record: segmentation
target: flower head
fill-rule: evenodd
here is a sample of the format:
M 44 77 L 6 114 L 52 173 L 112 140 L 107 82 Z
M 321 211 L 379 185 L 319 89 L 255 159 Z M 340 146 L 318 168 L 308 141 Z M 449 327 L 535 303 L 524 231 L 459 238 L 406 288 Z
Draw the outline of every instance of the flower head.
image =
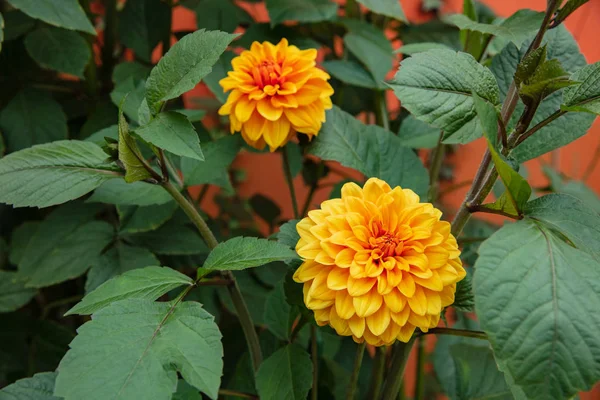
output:
M 316 322 L 320 325 L 331 325 L 340 335 L 351 336 L 358 342 L 364 341 L 375 346 L 392 344 L 396 339 L 407 342 L 417 327 L 424 331 L 437 325 L 443 308 L 453 303 L 457 283 L 465 276 L 456 239 L 450 232 L 450 223 L 440 220 L 441 212 L 429 203 L 420 203 L 419 198 L 411 189 L 393 188 L 381 180 L 371 177 L 362 188 L 352 182 L 343 185 L 341 198 L 322 202 L 321 209 L 312 211 L 296 225 L 301 238 L 295 248 L 304 261 L 294 275 L 294 281 L 304 283 L 304 300 L 307 307 L 314 311 Z
M 254 148 L 262 149 L 267 143 L 272 151 L 285 145 L 295 132 L 305 133 L 310 138 L 318 133 L 325 118 L 325 110 L 333 107 L 330 98 L 334 91 L 328 82 L 329 74 L 315 67 L 317 50 L 301 50 L 295 46 L 288 45 L 287 39 L 283 39 L 276 45 L 266 42 L 260 43 L 254 42 L 249 51 L 245 51 L 232 60 L 233 71 L 229 72 L 227 77 L 219 82 L 225 92 L 231 91 L 226 103 L 219 109 L 219 115 L 229 115 L 231 133 L 240 131 L 245 141 Z

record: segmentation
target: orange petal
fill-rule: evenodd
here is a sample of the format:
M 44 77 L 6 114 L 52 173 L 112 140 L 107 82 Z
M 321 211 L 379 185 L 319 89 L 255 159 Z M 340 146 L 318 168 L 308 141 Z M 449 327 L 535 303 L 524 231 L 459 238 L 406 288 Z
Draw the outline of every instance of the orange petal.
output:
M 283 108 L 274 107 L 271 102 L 269 98 L 265 98 L 257 102 L 257 109 L 261 115 L 265 118 L 270 121 L 275 121 L 279 120 L 283 112 Z
M 369 292 L 376 282 L 376 279 L 372 278 L 356 279 L 349 275 L 348 280 L 348 291 L 351 296 L 360 296 L 365 294 Z

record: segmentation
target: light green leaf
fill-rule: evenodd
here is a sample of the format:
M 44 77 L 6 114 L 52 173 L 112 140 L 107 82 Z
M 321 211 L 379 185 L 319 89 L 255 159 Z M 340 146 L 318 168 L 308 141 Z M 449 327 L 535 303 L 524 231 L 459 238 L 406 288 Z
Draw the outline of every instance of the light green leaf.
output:
M 86 293 L 93 291 L 99 286 L 115 276 L 140 268 L 153 265 L 160 265 L 160 261 L 147 249 L 128 245 L 119 241 L 94 261 L 87 275 L 85 286 Z
M 433 127 L 428 124 L 417 119 L 413 115 L 409 115 L 401 121 L 401 124 L 397 135 L 401 141 L 402 146 L 413 148 L 433 148 L 437 146 L 440 136 L 440 129 Z
M 132 76 L 116 84 L 114 89 L 110 94 L 110 98 L 114 105 L 122 109 L 125 114 L 130 120 L 138 124 L 141 124 L 139 113 L 140 106 L 145 98 L 146 90 L 145 86 L 146 84 L 144 80 Z
M 172 400 L 202 400 L 202 396 L 197 389 L 190 385 L 182 379 L 179 379 L 177 385 L 177 392 L 173 394 Z
M 328 0 L 266 0 L 265 4 L 267 9 L 272 27 L 285 21 L 290 20 L 301 22 L 314 22 L 334 20 L 337 14 L 338 5 Z
M 47 93 L 25 87 L 16 95 L 3 110 L 0 116 L 0 128 L 6 140 L 6 146 L 12 152 L 30 147 L 35 144 L 39 144 L 68 138 L 67 118 L 60 105 Z
M 193 126 L 186 116 L 172 111 L 159 113 L 149 124 L 135 130 L 135 133 L 144 140 L 158 147 L 180 156 L 192 158 L 202 161 L 205 159 L 200 146 L 199 138 Z
M 163 102 L 177 97 L 195 87 L 198 82 L 211 72 L 213 66 L 229 44 L 237 35 L 216 31 L 206 31 L 202 29 L 185 36 L 172 47 L 152 70 L 146 84 L 146 98 L 150 109 L 153 114 L 157 114 L 161 107 Z
M 37 291 L 29 288 L 25 288 L 22 282 L 17 281 L 17 272 L 0 270 L 0 313 L 10 312 L 18 309 L 29 302 L 35 295 Z M 0 399 L 2 398 L 0 394 Z
M 380 127 L 373 125 L 365 125 L 335 106 L 332 110 L 327 111 L 326 120 L 318 137 L 314 141 L 308 152 L 326 160 L 338 161 L 345 166 L 356 169 L 369 177 L 377 177 L 384 180 L 392 187 L 399 186 L 412 189 L 419 195 L 426 195 L 429 183 L 428 174 L 421 161 L 410 148 L 404 147 L 398 137 Z
M 29 242 L 18 265 L 19 279 L 26 281 L 26 287 L 47 287 L 82 275 L 100 256 L 101 252 L 114 238 L 114 231 L 111 225 L 106 222 L 93 220 L 93 216 L 99 211 L 97 206 L 86 204 L 75 203 L 63 206 L 53 211 L 40 225 L 35 234 Z
M 402 46 L 393 52 L 408 55 L 412 55 L 418 53 L 424 52 L 430 50 L 440 49 L 453 50 L 452 48 L 447 45 L 442 43 L 430 42 L 419 43 L 407 44 Z
M 600 349 L 597 332 L 600 327 L 600 317 L 597 312 L 600 307 L 600 264 L 588 254 L 572 247 L 541 225 L 527 221 L 506 225 L 484 242 L 479 249 L 480 255 L 475 265 L 474 283 L 476 311 L 482 327 L 488 336 L 501 371 L 508 375 L 529 399 L 570 398 L 580 391 L 589 390 L 600 378 Z
M 279 231 L 277 234 L 277 238 L 278 242 L 284 244 L 293 249 L 295 249 L 296 245 L 300 238 L 300 236 L 297 231 L 296 226 L 299 221 L 297 220 L 291 220 L 280 226 Z
M 383 88 L 383 82 L 388 72 L 392 69 L 393 61 L 393 50 L 391 44 L 382 31 L 372 25 L 350 20 L 345 20 L 344 24 L 348 27 L 349 31 L 344 37 L 344 43 L 348 50 L 363 63 L 371 74 L 378 87 Z
M 274 241 L 250 237 L 236 237 L 219 244 L 216 248 L 212 250 L 204 264 L 203 268 L 207 270 L 240 270 L 248 268 L 257 267 L 275 261 L 283 261 L 297 258 L 297 254 L 287 246 Z
M 91 57 L 91 52 L 87 42 L 79 33 L 64 29 L 49 26 L 45 27 L 43 26 L 33 31 L 26 36 L 25 41 L 26 48 L 30 56 L 42 67 L 77 76 L 83 78 L 84 70 Z
M 577 71 L 569 79 L 582 84 L 570 87 L 564 90 L 563 103 L 560 108 L 567 111 L 580 111 L 592 113 L 600 115 L 600 79 L 597 78 L 600 74 L 600 62 L 588 65 Z
M 32 377 L 19 380 L 12 384 L 7 386 L 0 391 L 0 400 L 61 400 L 57 397 L 53 396 L 56 374 L 55 372 L 45 372 L 36 374 Z
M 294 312 L 294 308 L 287 303 L 282 281 L 268 294 L 266 301 L 264 315 L 264 320 L 269 330 L 278 338 L 285 341 L 288 341 L 290 337 L 292 325 L 298 313 L 296 308 L 296 312 Z
M 114 303 L 94 314 L 91 321 L 79 328 L 79 334 L 70 345 L 70 349 L 59 365 L 55 393 L 67 400 L 78 400 L 84 398 L 89 400 L 124 399 L 170 399 L 177 386 L 177 371 L 189 383 L 212 399 L 216 399 L 223 367 L 221 335 L 213 317 L 204 310 L 199 303 L 187 302 L 178 304 L 166 303 L 155 303 L 148 300 L 130 299 Z
M 361 65 L 352 61 L 342 60 L 325 61 L 322 65 L 332 76 L 347 84 L 372 89 L 377 89 L 379 86 L 370 73 L 364 69 Z
M 65 316 L 75 314 L 84 315 L 88 315 L 106 307 L 115 302 L 120 300 L 131 299 L 138 299 L 155 300 L 168 292 L 181 286 L 189 286 L 193 284 L 193 280 L 171 268 L 154 266 L 147 266 L 147 267 L 126 272 L 104 283 L 87 295 L 77 304 L 66 313 Z
M 6 156 L 0 160 L 0 202 L 11 204 L 17 207 L 33 206 L 44 207 L 63 203 L 77 198 L 89 192 L 104 182 L 120 176 L 114 165 L 105 162 L 106 157 L 103 151 L 93 143 L 77 141 L 59 141 L 35 146 Z
M 212 142 L 203 143 L 203 153 L 205 158 L 203 162 L 198 161 L 190 158 L 181 158 L 181 170 L 183 174 L 186 185 L 196 185 L 210 183 L 218 184 L 220 178 L 234 160 L 241 147 L 241 141 L 239 135 L 230 135 Z
M 171 11 L 169 6 L 166 2 L 150 0 L 136 0 L 126 2 L 125 6 L 119 16 L 119 26 L 118 33 L 120 41 L 127 47 L 133 49 L 137 57 L 147 62 L 151 61 L 152 53 L 154 49 L 162 39 L 166 31 L 170 30 L 171 18 Z
M 473 101 L 478 118 L 483 131 L 483 134 L 496 150 L 497 146 L 498 124 L 498 115 L 495 107 L 491 104 L 480 97 L 475 93 L 472 93 Z
M 525 206 L 531 195 L 532 190 L 528 182 L 504 160 L 490 142 L 488 142 L 489 148 L 493 162 L 500 177 L 506 188 L 506 192 L 514 207 L 520 214 L 523 211 Z
M 241 24 L 254 22 L 252 18 L 243 8 L 239 7 L 231 0 L 204 0 L 194 8 L 196 12 L 197 27 L 209 30 L 219 30 L 232 33 Z
M 88 198 L 87 202 L 95 202 L 122 205 L 141 206 L 160 205 L 172 201 L 172 197 L 161 186 L 139 181 L 138 182 L 128 183 L 121 179 L 115 179 L 105 183 L 96 189 L 92 196 Z
M 68 29 L 82 31 L 96 36 L 96 32 L 77 0 L 62 0 L 59 5 L 55 0 L 7 0 L 9 4 L 33 18 L 41 20 L 51 25 Z
M 362 4 L 369 9 L 374 12 L 378 14 L 384 15 L 404 22 L 408 22 L 405 15 L 401 5 L 400 1 L 396 0 L 358 0 L 358 2 Z
M 112 125 L 102 129 L 92 134 L 84 139 L 84 141 L 93 143 L 100 147 L 101 147 L 107 144 L 105 138 L 107 137 L 116 141 L 118 141 L 118 125 Z
M 415 54 L 411 57 L 402 61 L 401 66 L 394 79 L 390 84 L 403 106 L 419 119 L 443 130 L 445 134 L 445 143 L 467 143 L 479 137 L 481 131 L 474 107 L 471 94 L 474 92 L 495 106 L 499 104 L 499 93 L 495 78 L 489 70 L 480 64 L 469 54 L 447 50 L 437 49 Z
M 125 233 L 135 233 L 151 231 L 156 229 L 169 220 L 173 215 L 178 206 L 176 202 L 172 201 L 164 204 L 148 206 L 124 206 L 126 205 L 117 206 L 117 211 L 119 215 L 120 223 L 120 232 Z
M 256 387 L 259 395 L 262 400 L 276 400 L 283 399 L 296 400 L 305 399 L 312 385 L 312 365 L 308 353 L 298 346 L 293 344 L 289 344 L 276 352 L 268 358 L 264 360 L 256 374 Z
M 125 174 L 124 179 L 126 183 L 131 183 L 144 180 L 151 177 L 151 173 L 147 170 L 137 144 L 135 138 L 130 135 L 129 130 L 129 126 L 123 115 L 123 111 L 121 107 L 119 110 L 118 133 L 118 158 L 125 170 Z

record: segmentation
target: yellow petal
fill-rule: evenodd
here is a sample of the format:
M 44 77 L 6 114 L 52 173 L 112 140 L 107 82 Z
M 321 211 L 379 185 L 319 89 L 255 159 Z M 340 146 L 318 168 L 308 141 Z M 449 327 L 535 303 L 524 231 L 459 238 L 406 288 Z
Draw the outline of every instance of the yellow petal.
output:
M 336 311 L 336 307 L 331 307 L 330 312 L 330 324 L 336 331 L 338 335 L 343 336 L 347 336 L 351 335 L 351 330 L 347 320 L 340 318 Z
M 390 323 L 391 319 L 390 312 L 387 307 L 380 307 L 376 312 L 370 315 L 366 318 L 367 325 L 372 333 L 377 336 L 381 335 L 388 327 Z
M 413 296 L 415 294 L 415 290 L 416 286 L 411 274 L 407 272 L 403 272 L 402 276 L 402 280 L 400 282 L 398 286 L 398 288 L 402 294 L 408 298 Z
M 263 132 L 263 136 L 266 142 L 271 148 L 273 150 L 284 145 L 287 141 L 290 134 L 291 127 L 289 121 L 285 118 L 281 118 L 276 121 L 266 121 L 264 130 Z M 260 102 L 259 105 L 260 108 Z
M 342 268 L 334 267 L 330 272 L 327 281 L 327 287 L 332 290 L 339 290 L 346 289 L 348 280 L 349 274 L 348 270 Z
M 271 102 L 270 98 L 265 98 L 257 102 L 257 109 L 262 116 L 268 120 L 273 121 L 277 121 L 281 116 L 283 112 L 283 108 L 274 107 Z
M 346 248 L 339 252 L 338 253 L 335 258 L 335 264 L 340 267 L 345 268 L 349 268 L 353 262 L 356 251 L 352 249 Z
M 406 324 L 411 313 L 410 307 L 405 307 L 399 312 L 393 312 L 391 313 L 391 317 L 394 322 L 400 326 L 404 326 Z
M 363 191 L 357 184 L 353 182 L 349 182 L 349 183 L 344 184 L 341 190 L 341 194 L 342 198 L 349 197 L 357 197 L 361 199 L 363 198 Z
M 262 135 L 265 126 L 266 120 L 261 117 L 259 113 L 255 111 L 250 117 L 243 125 L 243 131 L 247 136 L 249 138 L 254 141 L 258 140 Z M 236 108 L 236 114 L 237 112 L 237 106 Z
M 406 343 L 411 339 L 413 334 L 415 330 L 415 326 L 410 324 L 409 324 L 402 326 L 399 333 L 398 334 L 397 339 L 401 341 Z
M 427 314 L 434 315 L 440 315 L 442 308 L 441 298 L 439 294 L 433 291 L 426 290 L 427 304 Z
M 383 298 L 377 291 L 373 290 L 363 295 L 357 297 L 353 297 L 353 302 L 355 310 L 357 315 L 361 317 L 366 317 L 376 312 L 382 305 L 383 301 Z
M 294 274 L 293 278 L 295 282 L 301 283 L 302 282 L 306 282 L 313 279 L 323 268 L 323 266 L 313 261 L 306 261 L 298 268 Z
M 364 278 L 358 279 L 354 278 L 350 275 L 348 278 L 348 287 L 347 289 L 351 296 L 361 296 L 369 292 L 376 282 L 376 279 L 372 278 Z
M 394 289 L 383 296 L 386 306 L 393 312 L 397 313 L 403 310 L 406 304 L 406 300 L 404 296 L 400 293 L 398 289 Z
M 355 315 L 351 317 L 348 321 L 349 327 L 353 335 L 357 337 L 362 337 L 365 330 L 366 323 L 365 318 L 358 317 L 355 313 Z
M 416 286 L 414 296 L 407 298 L 408 304 L 413 312 L 418 315 L 422 316 L 426 314 L 427 310 L 427 299 L 423 290 L 420 286 Z
M 336 311 L 339 316 L 344 319 L 349 319 L 353 317 L 355 313 L 355 310 L 353 304 L 353 299 L 346 290 L 341 290 L 336 292 L 335 305 Z

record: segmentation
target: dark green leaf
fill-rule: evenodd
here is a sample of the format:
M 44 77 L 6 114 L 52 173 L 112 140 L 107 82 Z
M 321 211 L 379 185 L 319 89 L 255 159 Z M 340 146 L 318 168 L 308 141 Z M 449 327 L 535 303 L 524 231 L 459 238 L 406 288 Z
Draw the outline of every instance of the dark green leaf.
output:
M 7 0 L 9 4 L 33 18 L 41 20 L 51 25 L 68 29 L 82 31 L 96 36 L 96 31 L 88 19 L 84 11 L 79 4 L 77 0 L 63 0 L 58 5 L 55 0 Z
M 479 97 L 475 92 L 472 95 L 475 109 L 481 126 L 483 131 L 483 134 L 496 150 L 497 146 L 498 120 L 498 116 L 495 106 Z
M 241 146 L 241 141 L 239 135 L 231 135 L 212 142 L 202 144 L 205 160 L 202 162 L 188 158 L 181 158 L 181 169 L 184 176 L 185 183 L 188 185 L 195 185 L 220 182 L 223 174 L 226 174 L 228 168 L 235 158 Z
M 563 7 L 559 10 L 555 18 L 556 23 L 559 23 L 563 21 L 570 15 L 580 7 L 588 2 L 590 0 L 567 0 Z
M 84 141 L 93 143 L 101 147 L 107 144 L 106 138 L 112 139 L 118 142 L 118 125 L 112 125 L 102 129 L 98 131 L 87 137 Z
M 471 93 L 475 93 L 495 106 L 499 104 L 499 96 L 498 87 L 492 73 L 485 67 L 481 65 L 469 54 L 439 49 L 416 54 L 409 58 L 402 61 L 401 66 L 391 85 L 403 106 L 419 119 L 443 130 L 446 136 L 445 143 L 467 143 L 479 137 L 481 131 L 474 107 Z
M 334 77 L 347 84 L 370 89 L 377 89 L 379 86 L 371 74 L 367 71 L 359 64 L 355 62 L 346 60 L 331 60 L 323 63 L 322 66 Z
M 221 335 L 213 317 L 204 310 L 200 304 L 191 302 L 180 303 L 170 312 L 175 303 L 155 303 L 147 300 L 129 299 L 114 303 L 94 314 L 91 321 L 79 328 L 79 334 L 70 345 L 70 349 L 59 365 L 55 393 L 67 400 L 77 400 L 81 399 L 98 400 L 121 398 L 168 399 L 177 388 L 177 371 L 189 383 L 212 399 L 216 399 L 223 367 Z
M 20 262 L 30 241 L 39 228 L 41 222 L 35 221 L 26 221 L 13 230 L 10 243 L 9 261 L 14 265 L 18 265 Z
M 231 63 L 236 54 L 231 51 L 225 51 L 219 58 L 216 64 L 214 64 L 210 73 L 203 78 L 203 81 L 219 101 L 221 103 L 225 103 L 227 99 L 228 95 L 219 83 L 220 80 L 226 77 L 228 72 L 232 70 L 232 66 Z M 238 44 L 239 40 L 235 43 Z
M 430 50 L 441 49 L 452 50 L 452 48 L 447 45 L 442 43 L 430 42 L 421 43 L 407 44 L 402 46 L 393 52 L 408 55 L 412 55 L 418 53 L 424 52 Z
M 145 81 L 132 76 L 116 84 L 110 95 L 113 104 L 122 109 L 126 116 L 132 121 L 137 123 L 141 123 L 139 113 L 139 109 L 145 97 L 146 90 L 145 85 L 146 85 Z
M 35 20 L 30 17 L 26 14 L 18 10 L 14 10 L 3 14 L 5 26 L 4 27 L 4 40 L 7 41 L 13 40 L 25 34 L 35 27 Z
M 30 147 L 34 145 L 67 138 L 68 133 L 66 116 L 57 102 L 46 93 L 29 88 L 25 88 L 18 93 L 3 110 L 0 116 L 0 128 L 5 139 L 7 148 L 11 151 L 15 151 Z
M 126 183 L 131 183 L 147 179 L 151 177 L 151 175 L 145 166 L 144 161 L 134 137 L 130 135 L 128 123 L 123 115 L 123 110 L 119 109 L 118 134 L 118 158 L 125 170 L 125 174 L 124 179 Z
M 331 20 L 336 18 L 338 5 L 328 0 L 266 0 L 266 6 L 272 26 L 274 26 L 288 20 L 292 20 L 300 22 L 315 22 Z
M 577 85 L 577 82 L 571 81 L 567 72 L 562 67 L 559 61 L 556 59 L 542 62 L 530 77 L 521 83 L 519 89 L 519 94 L 526 105 L 534 104 L 538 104 L 542 99 L 563 88 L 570 86 Z
M 296 143 L 291 141 L 286 144 L 285 149 L 286 153 L 287 153 L 290 165 L 290 172 L 293 179 L 302 171 L 303 167 L 303 157 L 302 148 Z
M 402 120 L 397 136 L 400 138 L 402 146 L 413 148 L 433 148 L 437 146 L 440 138 L 440 129 L 433 127 L 428 124 L 417 119 L 413 115 L 409 115 Z
M 458 310 L 464 312 L 473 312 L 475 304 L 474 303 L 474 297 L 472 287 L 472 280 L 470 275 L 466 275 L 464 279 L 458 282 L 456 291 L 455 296 L 455 300 L 452 306 Z
M 253 22 L 252 18 L 245 10 L 238 6 L 231 0 L 204 0 L 195 7 L 196 15 L 197 27 L 209 30 L 219 30 L 232 33 L 240 24 Z
M 275 261 L 283 261 L 297 258 L 297 254 L 287 246 L 274 241 L 250 237 L 236 237 L 220 244 L 212 250 L 203 266 L 206 270 L 240 270 L 248 268 L 257 267 Z
M 23 283 L 17 281 L 17 272 L 0 270 L 0 313 L 10 312 L 18 309 L 29 302 L 36 295 L 36 290 L 25 287 Z
M 77 314 L 82 315 L 88 315 L 106 307 L 117 301 L 128 299 L 138 299 L 155 300 L 168 292 L 181 286 L 188 286 L 193 284 L 192 279 L 168 267 L 148 266 L 146 267 L 126 272 L 104 283 L 87 295 L 76 305 L 68 311 L 65 315 Z
M 171 11 L 169 6 L 166 2 L 151 0 L 136 0 L 134 1 L 128 1 L 119 16 L 119 27 L 118 31 L 120 40 L 125 46 L 133 49 L 137 56 L 143 60 L 150 63 L 152 52 L 161 40 L 165 32 L 169 30 L 171 22 Z
M 0 202 L 11 204 L 17 207 L 31 206 L 44 207 L 63 203 L 77 198 L 89 192 L 108 180 L 120 176 L 113 165 L 105 162 L 106 157 L 103 151 L 93 143 L 76 141 L 58 141 L 53 143 L 38 145 L 4 157 L 0 161 Z
M 405 22 L 407 22 L 407 20 L 403 10 L 400 2 L 395 0 L 358 0 L 358 2 L 362 4 L 369 9 L 376 13 L 383 15 Z
M 285 399 L 296 400 L 305 399 L 312 384 L 312 365 L 308 353 L 298 346 L 293 344 L 290 344 L 280 349 L 262 363 L 256 375 L 256 388 L 261 399 L 266 400 L 276 400 Z
M 0 400 L 60 400 L 60 398 L 53 396 L 56 374 L 55 372 L 42 372 L 44 373 L 39 373 L 30 378 L 21 379 L 14 383 L 4 388 L 0 392 Z
M 182 379 L 179 379 L 177 385 L 177 392 L 173 394 L 172 400 L 202 400 L 202 396 L 197 389 L 190 385 Z
M 120 232 L 125 233 L 135 233 L 151 231 L 156 229 L 169 220 L 173 215 L 178 206 L 176 202 L 172 201 L 164 204 L 148 206 L 117 206 L 117 211 L 119 215 L 120 223 Z
M 277 220 L 281 214 L 281 210 L 277 204 L 270 199 L 266 197 L 259 193 L 255 195 L 250 198 L 249 202 L 254 212 L 266 222 L 270 226 L 274 226 Z
M 377 177 L 384 180 L 392 187 L 399 186 L 412 189 L 419 195 L 424 195 L 428 189 L 428 173 L 419 159 L 410 148 L 402 147 L 401 141 L 392 133 L 374 125 L 365 125 L 340 109 L 335 107 L 327 112 L 327 119 L 319 135 L 313 143 L 309 150 L 310 153 L 326 160 L 335 160 L 348 167 L 356 169 L 369 177 Z
M 596 311 L 600 306 L 600 263 L 587 254 L 570 246 L 542 225 L 527 221 L 520 221 L 514 224 L 507 224 L 482 244 L 479 250 L 480 255 L 475 266 L 474 282 L 476 311 L 483 330 L 487 333 L 500 369 L 514 380 L 514 384 L 530 399 L 570 398 L 580 391 L 589 390 L 600 378 L 600 354 L 596 332 L 600 329 L 600 317 Z
M 0 53 L 2 49 L 2 44 L 4 40 L 4 30 L 5 22 L 3 17 L 1 13 L 0 14 Z
M 300 238 L 300 237 L 296 229 L 296 224 L 300 221 L 296 220 L 291 220 L 280 226 L 279 232 L 277 234 L 277 239 L 280 243 L 284 244 L 293 249 L 295 249 L 296 245 Z
M 526 179 L 524 178 L 516 171 L 504 160 L 493 146 L 488 142 L 492 159 L 500 177 L 505 186 L 509 197 L 515 209 L 520 213 L 524 210 L 525 205 L 530 198 L 532 190 Z
M 291 332 L 292 325 L 298 314 L 297 309 L 289 305 L 286 301 L 283 282 L 280 282 L 269 294 L 266 300 L 264 320 L 269 330 L 278 338 L 285 341 L 289 340 Z
M 146 99 L 152 114 L 157 114 L 164 102 L 177 97 L 195 87 L 199 81 L 212 71 L 212 67 L 229 44 L 237 35 L 229 34 L 218 31 L 206 31 L 202 29 L 185 36 L 174 45 L 152 70 L 146 84 Z
M 161 205 L 172 201 L 172 197 L 161 186 L 139 181 L 132 183 L 128 183 L 121 179 L 115 179 L 105 183 L 96 189 L 91 197 L 86 201 L 121 205 L 144 206 L 157 205 Z
M 131 77 L 133 81 L 146 80 L 151 70 L 151 68 L 143 64 L 136 62 L 122 62 L 115 66 L 112 76 L 112 80 L 116 85 L 126 80 Z
M 565 89 L 561 109 L 569 111 L 580 111 L 592 113 L 600 115 L 600 79 L 598 79 L 600 72 L 600 62 L 588 65 L 577 71 L 569 79 L 581 83 L 580 85 L 570 87 Z
M 362 22 L 350 20 L 343 20 L 349 31 L 344 37 L 344 43 L 348 50 L 359 60 L 363 63 L 371 74 L 376 84 L 379 88 L 383 88 L 383 82 L 388 72 L 391 70 L 393 62 L 393 52 L 391 44 L 386 37 L 384 32 L 373 26 Z

